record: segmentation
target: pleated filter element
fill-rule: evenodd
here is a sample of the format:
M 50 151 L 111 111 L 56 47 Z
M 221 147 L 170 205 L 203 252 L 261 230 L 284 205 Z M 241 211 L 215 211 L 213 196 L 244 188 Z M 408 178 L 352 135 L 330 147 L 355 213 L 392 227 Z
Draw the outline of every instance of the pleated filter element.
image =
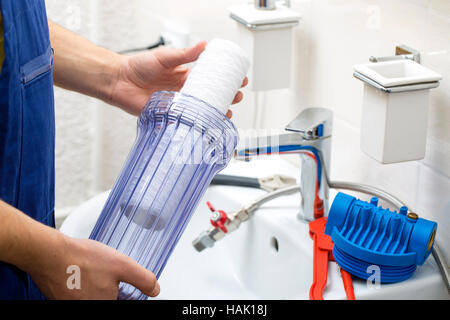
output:
M 181 92 L 185 94 L 193 96 L 206 102 L 225 114 L 228 110 L 241 86 L 245 78 L 250 67 L 250 61 L 245 51 L 233 42 L 228 40 L 220 39 L 214 39 L 208 43 L 205 50 L 200 56 L 190 72 Z

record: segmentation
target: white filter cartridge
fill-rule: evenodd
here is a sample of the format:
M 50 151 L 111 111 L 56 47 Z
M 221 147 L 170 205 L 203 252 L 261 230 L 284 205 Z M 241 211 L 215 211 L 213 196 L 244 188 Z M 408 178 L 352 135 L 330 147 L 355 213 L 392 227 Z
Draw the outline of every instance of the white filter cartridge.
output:
M 236 94 L 239 90 L 245 78 L 250 66 L 250 61 L 246 53 L 237 45 L 232 41 L 220 39 L 214 39 L 208 43 L 205 50 L 200 56 L 195 65 L 190 72 L 181 92 L 195 97 L 208 103 L 225 114 L 229 108 Z

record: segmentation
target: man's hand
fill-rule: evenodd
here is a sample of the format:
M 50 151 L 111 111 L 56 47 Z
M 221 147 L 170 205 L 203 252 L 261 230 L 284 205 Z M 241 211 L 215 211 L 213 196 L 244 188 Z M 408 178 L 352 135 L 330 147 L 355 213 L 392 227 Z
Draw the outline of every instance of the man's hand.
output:
M 47 299 L 117 299 L 119 282 L 125 282 L 131 284 L 149 296 L 154 297 L 159 294 L 160 288 L 156 280 L 155 275 L 141 266 L 132 259 L 101 243 L 91 240 L 79 240 L 68 237 L 59 232 L 36 221 L 0 200 L 0 261 L 14 265 L 29 274 Z M 75 278 L 75 285 L 70 281 L 72 276 L 79 277 L 79 289 Z M 79 274 L 70 274 L 73 267 Z
M 152 51 L 132 56 L 124 56 L 120 61 L 119 75 L 111 93 L 110 103 L 118 106 L 132 114 L 139 115 L 152 93 L 163 90 L 172 91 L 179 91 L 182 87 L 189 73 L 189 68 L 184 65 L 196 61 L 207 45 L 206 42 L 200 42 L 193 47 L 182 49 L 160 48 Z M 243 97 L 242 92 L 238 92 L 233 103 L 237 103 L 241 101 Z M 243 87 L 247 84 L 248 80 L 244 79 Z M 227 114 L 228 118 L 232 115 L 230 110 Z
M 148 296 L 155 297 L 159 294 L 160 288 L 155 275 L 141 266 L 132 259 L 101 243 L 91 240 L 81 240 L 65 237 L 65 244 L 61 243 L 58 247 L 64 250 L 63 254 L 54 258 L 47 268 L 39 268 L 39 263 L 31 270 L 30 275 L 47 299 L 62 299 L 66 300 L 79 299 L 114 300 L 118 298 L 118 287 L 120 282 L 125 282 L 132 285 Z M 70 267 L 75 267 L 73 277 L 79 277 L 79 288 L 73 286 L 74 282 L 71 278 Z M 79 274 L 74 273 L 79 271 Z
M 134 115 L 139 115 L 152 93 L 163 90 L 172 91 L 177 91 L 181 89 L 187 77 L 189 69 L 185 64 L 196 61 L 207 45 L 206 42 L 200 42 L 193 47 L 182 49 L 174 49 L 164 47 L 131 56 L 124 56 L 98 46 L 78 35 L 56 24 L 49 20 L 51 42 L 55 52 L 54 61 L 54 79 L 57 86 L 97 98 L 116 106 Z M 232 103 L 236 103 L 242 100 L 243 94 L 239 91 Z M 247 77 L 244 81 L 243 86 L 247 85 Z M 226 116 L 231 117 L 231 110 Z

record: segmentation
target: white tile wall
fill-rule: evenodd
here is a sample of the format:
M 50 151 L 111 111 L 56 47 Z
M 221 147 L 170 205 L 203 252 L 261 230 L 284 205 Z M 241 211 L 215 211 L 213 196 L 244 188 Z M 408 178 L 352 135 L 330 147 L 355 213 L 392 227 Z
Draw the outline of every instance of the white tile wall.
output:
M 333 152 L 331 175 L 333 179 L 356 181 L 374 185 L 392 193 L 406 202 L 419 214 L 439 221 L 438 238 L 450 262 L 450 241 L 448 231 L 450 227 L 450 0 L 291 0 L 293 9 L 302 14 L 302 20 L 294 33 L 292 83 L 291 88 L 260 94 L 260 108 L 264 109 L 263 128 L 283 128 L 303 107 L 316 106 L 331 108 L 335 113 Z M 425 160 L 400 164 L 382 165 L 363 154 L 359 148 L 359 135 L 362 83 L 352 77 L 352 66 L 357 63 L 366 62 L 371 55 L 379 56 L 392 55 L 396 44 L 404 43 L 421 51 L 423 64 L 442 74 L 444 78 L 439 88 L 431 92 L 428 132 L 427 153 Z M 190 29 L 194 39 L 210 39 L 214 37 L 237 39 L 235 22 L 228 18 L 227 6 L 244 0 L 198 0 L 194 1 L 172 0 L 108 0 L 46 0 L 50 17 L 106 47 L 116 50 L 145 45 L 157 39 L 165 20 L 176 21 Z M 58 90 L 57 97 L 57 207 L 77 205 L 95 192 L 111 187 L 114 180 L 134 139 L 135 119 L 103 104 Z M 255 94 L 245 90 L 246 100 L 234 108 L 235 122 L 240 128 L 249 128 L 252 124 Z
M 56 200 L 56 208 L 75 206 L 85 199 L 92 195 L 93 175 L 93 165 L 92 158 L 94 147 L 92 143 L 94 139 L 95 127 L 92 120 L 94 113 L 93 106 L 95 102 L 92 98 L 85 97 L 57 88 L 55 92 L 56 108 Z M 89 0 L 81 1 L 61 0 L 57 1 L 47 1 L 48 13 L 53 20 L 87 37 L 92 39 L 94 21 L 89 4 Z

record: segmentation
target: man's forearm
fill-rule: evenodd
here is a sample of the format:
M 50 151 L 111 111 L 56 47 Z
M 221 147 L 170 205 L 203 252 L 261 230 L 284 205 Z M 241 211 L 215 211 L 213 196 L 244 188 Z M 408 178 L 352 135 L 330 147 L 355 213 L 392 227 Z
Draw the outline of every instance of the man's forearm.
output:
M 86 239 L 73 239 L 64 235 L 55 229 L 48 227 L 34 220 L 0 200 L 0 261 L 14 265 L 29 275 L 47 299 L 117 299 L 119 282 L 125 282 L 131 284 L 148 296 L 154 297 L 159 294 L 159 287 L 154 274 L 147 270 L 129 257 L 101 243 Z M 72 275 L 77 277 L 78 285 L 68 281 L 73 277 L 68 275 L 68 266 L 77 266 L 78 271 Z
M 14 265 L 26 272 L 31 273 L 37 268 L 46 268 L 46 263 L 50 264 L 53 263 L 53 256 L 59 254 L 60 249 L 64 244 L 64 238 L 61 233 L 32 219 L 13 207 L 0 200 L 0 261 Z
M 119 62 L 122 56 L 111 51 L 96 45 L 84 38 L 64 28 L 49 20 L 50 37 L 52 46 L 55 52 L 54 61 L 54 80 L 56 85 L 69 90 L 74 91 L 100 99 L 105 101 L 109 101 L 113 88 L 119 72 Z

